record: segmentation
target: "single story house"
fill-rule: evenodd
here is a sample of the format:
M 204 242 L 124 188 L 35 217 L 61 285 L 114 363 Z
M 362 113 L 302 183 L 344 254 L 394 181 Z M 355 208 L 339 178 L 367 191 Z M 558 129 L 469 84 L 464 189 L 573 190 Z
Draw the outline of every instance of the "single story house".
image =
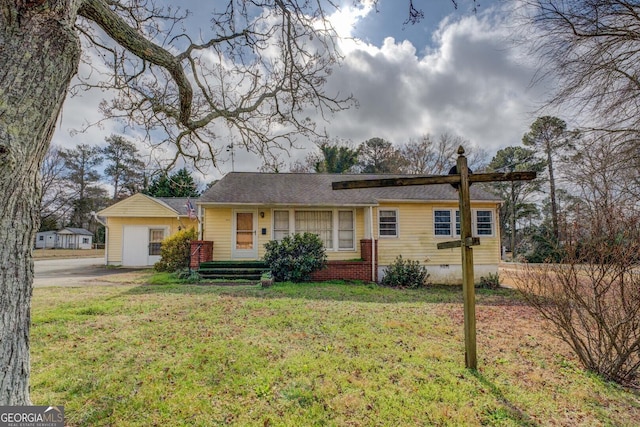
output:
M 70 249 L 92 249 L 93 241 L 93 233 L 83 228 L 77 228 L 67 227 L 57 231 L 51 231 L 39 232 L 36 234 L 35 247 L 37 249 L 43 248 Z
M 50 230 L 36 233 L 35 246 L 36 249 L 51 249 L 56 248 L 57 240 L 57 230 Z
M 97 213 L 105 225 L 106 231 L 105 239 L 106 243 L 105 258 L 106 265 L 136 266 L 134 267 L 151 266 L 160 260 L 160 244 L 164 238 L 169 236 L 184 228 L 198 228 L 198 223 L 195 217 L 195 204 L 198 199 L 178 198 L 156 198 L 138 193 L 114 204 Z
M 261 173 L 231 172 L 205 192 L 197 202 L 201 240 L 213 243 L 211 256 L 214 261 L 243 260 L 257 260 L 264 256 L 266 242 L 297 232 L 310 232 L 318 234 L 325 244 L 329 262 L 328 268 L 316 274 L 315 279 L 336 278 L 380 281 L 386 267 L 400 255 L 405 259 L 416 260 L 427 267 L 432 281 L 440 283 L 461 283 L 461 252 L 459 248 L 438 250 L 437 243 L 460 239 L 458 192 L 449 184 L 440 185 L 334 190 L 331 183 L 338 181 L 389 178 L 399 175 Z M 471 186 L 471 198 L 473 234 L 480 238 L 480 245 L 474 247 L 475 279 L 490 273 L 497 273 L 501 254 L 498 212 L 501 202 L 499 198 L 483 190 L 480 185 Z

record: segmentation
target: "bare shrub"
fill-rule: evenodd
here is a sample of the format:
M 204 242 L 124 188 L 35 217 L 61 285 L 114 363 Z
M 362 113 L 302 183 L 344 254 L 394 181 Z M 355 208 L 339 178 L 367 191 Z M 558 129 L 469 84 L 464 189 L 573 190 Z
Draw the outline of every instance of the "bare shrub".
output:
M 640 223 L 638 215 L 609 212 L 576 225 L 562 245 L 563 263 L 551 264 L 527 265 L 522 272 L 516 274 L 514 280 L 528 302 L 552 323 L 556 332 L 573 350 L 586 369 L 597 373 L 607 379 L 628 385 L 639 385 L 637 374 L 640 366 L 640 243 Z

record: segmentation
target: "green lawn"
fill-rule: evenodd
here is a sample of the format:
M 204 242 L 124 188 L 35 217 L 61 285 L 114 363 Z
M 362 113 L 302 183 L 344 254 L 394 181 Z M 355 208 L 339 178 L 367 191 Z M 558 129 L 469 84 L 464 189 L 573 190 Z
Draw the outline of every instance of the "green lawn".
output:
M 478 291 L 478 373 L 464 369 L 461 289 L 454 287 L 435 287 L 422 290 L 398 290 L 338 283 L 334 284 L 279 284 L 267 289 L 251 286 L 144 285 L 34 289 L 32 318 L 32 401 L 38 405 L 64 405 L 68 425 L 161 426 L 209 426 L 213 425 L 270 426 L 559 425 L 640 426 L 640 396 L 582 371 L 564 344 L 551 337 L 538 316 L 511 291 Z

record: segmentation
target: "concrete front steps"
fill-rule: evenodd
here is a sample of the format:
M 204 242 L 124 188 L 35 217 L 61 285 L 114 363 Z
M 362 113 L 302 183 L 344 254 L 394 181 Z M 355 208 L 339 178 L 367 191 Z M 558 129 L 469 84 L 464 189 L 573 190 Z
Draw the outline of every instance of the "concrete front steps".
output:
M 217 279 L 230 280 L 260 280 L 263 273 L 269 271 L 267 265 L 261 261 L 209 261 L 201 263 L 198 270 L 198 274 L 203 278 L 215 280 Z

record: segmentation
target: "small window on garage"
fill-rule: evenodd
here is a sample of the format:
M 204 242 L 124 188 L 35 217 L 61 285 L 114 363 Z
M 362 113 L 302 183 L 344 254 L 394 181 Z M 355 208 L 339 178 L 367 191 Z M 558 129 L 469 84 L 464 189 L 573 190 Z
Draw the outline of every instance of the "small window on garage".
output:
M 161 255 L 161 243 L 164 238 L 165 229 L 149 229 L 149 255 Z

